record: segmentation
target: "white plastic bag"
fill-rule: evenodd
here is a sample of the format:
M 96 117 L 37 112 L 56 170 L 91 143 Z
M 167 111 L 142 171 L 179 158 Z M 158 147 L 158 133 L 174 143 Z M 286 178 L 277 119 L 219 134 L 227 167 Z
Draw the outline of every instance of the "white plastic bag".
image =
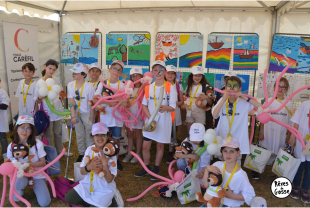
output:
M 86 176 L 87 175 L 82 175 L 80 171 L 81 171 L 81 167 L 80 166 L 81 162 L 77 162 L 75 163 L 74 164 L 74 180 L 75 182 L 83 180 Z
M 244 167 L 255 171 L 259 173 L 263 173 L 269 159 L 272 153 L 271 151 L 263 148 L 256 145 L 251 144 L 250 147 L 250 154 L 246 156 L 245 162 L 244 163 Z
M 69 141 L 69 133 L 68 128 L 65 121 L 66 120 L 62 120 L 62 142 L 64 143 Z
M 310 156 L 310 141 L 309 143 L 310 140 L 305 140 L 303 141 L 307 141 L 305 150 L 303 150 L 302 155 L 305 156 Z
M 120 193 L 118 189 L 117 188 L 115 195 L 114 194 L 114 199 L 115 199 L 118 205 L 118 207 L 124 207 L 124 202 Z

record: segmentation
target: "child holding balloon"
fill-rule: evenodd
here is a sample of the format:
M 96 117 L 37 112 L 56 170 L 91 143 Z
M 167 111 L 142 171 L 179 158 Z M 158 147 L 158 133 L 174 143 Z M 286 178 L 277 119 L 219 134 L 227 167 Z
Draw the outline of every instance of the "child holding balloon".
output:
M 89 104 L 89 102 L 93 97 L 95 92 L 91 83 L 84 81 L 88 73 L 85 66 L 81 63 L 76 63 L 74 67 L 69 70 L 73 72 L 72 76 L 74 81 L 68 83 L 68 96 L 70 105 L 71 115 L 71 121 L 74 125 L 76 133 L 77 144 L 78 146 L 79 156 L 76 162 L 81 162 L 87 147 L 88 147 L 94 144 L 94 142 L 90 135 L 91 133 L 92 125 L 94 121 L 94 111 Z

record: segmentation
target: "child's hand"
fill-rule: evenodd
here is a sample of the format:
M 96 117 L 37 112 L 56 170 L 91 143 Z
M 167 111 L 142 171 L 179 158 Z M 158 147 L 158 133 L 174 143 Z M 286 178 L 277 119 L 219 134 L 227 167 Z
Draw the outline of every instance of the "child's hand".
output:
M 91 164 L 87 165 L 87 169 L 90 170 L 92 170 L 97 169 L 102 167 L 102 163 L 101 160 L 97 159 L 99 158 L 95 158 L 89 163 Z
M 225 197 L 232 199 L 234 195 L 229 186 L 228 184 L 227 189 L 228 190 L 224 190 L 223 188 L 224 194 L 225 192 Z
M 196 178 L 202 178 L 204 174 L 203 170 L 202 172 L 199 172 L 196 176 Z
M 128 100 L 126 99 L 124 100 L 120 98 L 118 98 L 118 100 L 120 104 L 121 105 L 125 107 L 127 106 Z
M 189 158 L 194 159 L 192 160 L 198 161 L 200 157 L 199 155 L 195 154 L 189 154 Z
M 219 168 L 215 166 L 207 166 L 207 168 L 206 168 L 208 172 L 212 172 L 216 174 L 221 174 L 221 172 Z
M 78 123 L 78 119 L 75 117 L 74 116 L 71 120 L 72 123 L 74 124 Z
M 110 158 L 107 158 L 102 152 L 101 154 L 98 158 L 101 162 L 103 166 L 107 166 L 108 164 L 108 160 L 109 162 Z
M 247 97 L 242 94 L 242 92 L 237 92 L 235 95 L 236 98 L 240 98 L 245 100 L 249 99 Z
M 165 105 L 161 105 L 159 109 L 159 112 L 162 113 L 166 111 L 167 111 L 167 107 L 169 107 Z
M 226 101 L 230 95 L 230 92 L 226 91 L 223 95 L 223 100 Z
M 290 139 L 288 142 L 288 143 L 291 147 L 295 147 L 296 143 L 296 138 L 292 133 Z

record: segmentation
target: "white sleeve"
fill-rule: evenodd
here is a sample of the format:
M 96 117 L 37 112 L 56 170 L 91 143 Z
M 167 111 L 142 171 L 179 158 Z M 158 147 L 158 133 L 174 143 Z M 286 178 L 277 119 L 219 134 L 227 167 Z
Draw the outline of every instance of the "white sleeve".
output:
M 176 93 L 176 88 L 171 85 L 170 90 L 170 97 L 169 106 L 174 108 L 175 110 L 176 106 L 176 100 L 177 102 L 176 98 L 176 95 L 177 91 Z
M 305 122 L 303 121 L 301 121 L 303 110 L 304 109 L 303 105 L 305 102 L 304 103 L 300 105 L 296 111 L 291 119 L 291 121 L 299 125 L 300 125 L 301 122 Z
M 250 183 L 246 173 L 244 171 L 244 174 L 242 182 L 245 185 L 241 186 L 243 187 L 241 191 L 242 196 L 243 194 L 244 200 L 246 203 L 246 204 L 250 206 L 250 204 L 252 200 L 255 196 L 255 192 L 253 187 Z
M 6 91 L 2 89 L 1 91 L 2 93 L 0 95 L 0 102 L 1 104 L 5 104 L 9 106 L 10 100 L 10 99 Z
M 217 105 L 218 106 L 220 102 L 223 98 L 222 97 L 212 109 L 212 115 L 214 119 L 216 119 L 220 117 L 222 109 L 221 110 L 218 117 L 214 117 L 213 114 L 213 113 L 215 109 L 216 107 L 217 109 Z
M 36 81 L 35 83 L 33 95 L 33 98 L 35 102 L 38 97 L 38 90 L 39 90 L 36 84 Z
M 102 83 L 100 82 L 95 93 L 95 95 L 101 95 L 101 94 L 103 87 Z
M 142 104 L 147 106 L 148 105 L 147 101 L 145 97 L 145 95 L 143 95 L 143 99 Z
M 36 139 L 36 146 L 39 159 L 40 158 L 45 157 L 46 156 L 46 152 L 44 150 L 44 145 L 40 140 Z
M 71 82 L 69 83 L 68 84 L 68 98 L 74 98 L 74 94 L 75 96 L 74 92 L 75 93 L 73 89 L 72 90 L 72 86 Z

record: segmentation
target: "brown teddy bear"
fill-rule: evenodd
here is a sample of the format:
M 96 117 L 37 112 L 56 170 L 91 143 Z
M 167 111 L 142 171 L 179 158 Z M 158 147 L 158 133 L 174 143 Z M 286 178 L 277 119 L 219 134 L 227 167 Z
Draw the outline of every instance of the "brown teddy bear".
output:
M 211 110 L 212 106 L 207 105 L 207 100 L 203 100 L 202 98 L 203 94 L 200 94 L 196 100 L 195 103 L 197 107 L 201 108 L 206 111 L 207 111 Z M 211 86 L 207 85 L 205 89 L 204 90 L 205 95 L 209 96 L 212 100 L 215 100 L 216 99 L 214 95 L 214 88 Z
M 197 201 L 202 202 L 208 207 L 219 207 L 221 200 L 221 199 L 225 197 L 225 194 L 221 187 L 222 181 L 222 175 L 220 174 L 216 174 L 210 171 L 208 180 L 209 186 L 206 191 L 203 197 L 202 194 L 200 192 L 196 193 L 196 197 Z
M 188 142 L 186 141 L 182 143 L 181 146 L 177 147 L 175 147 L 175 150 L 178 151 L 182 151 L 182 154 L 186 154 L 185 155 L 193 153 L 193 148 L 191 144 Z M 186 158 L 186 159 L 188 163 L 188 167 L 191 168 L 192 168 L 193 164 L 196 161 L 190 158 Z M 176 159 L 180 159 L 179 158 L 174 155 L 175 160 Z

